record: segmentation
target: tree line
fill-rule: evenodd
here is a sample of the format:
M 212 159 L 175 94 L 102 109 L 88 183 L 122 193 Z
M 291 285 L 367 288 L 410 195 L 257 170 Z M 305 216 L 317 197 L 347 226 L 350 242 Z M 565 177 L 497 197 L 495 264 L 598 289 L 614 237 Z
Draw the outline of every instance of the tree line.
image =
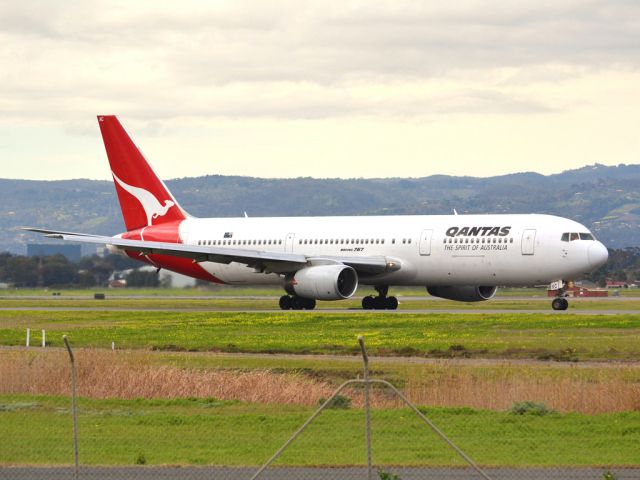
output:
M 119 271 L 140 268 L 141 263 L 120 255 L 107 255 L 103 257 L 96 255 L 83 257 L 78 262 L 72 262 L 61 254 L 49 256 L 33 257 L 4 253 L 0 253 L 0 282 L 19 288 L 51 287 L 60 288 L 69 287 L 88 288 L 98 286 L 106 286 L 113 273 Z M 142 272 L 135 270 L 126 277 L 128 286 L 159 286 L 158 276 L 153 272 Z

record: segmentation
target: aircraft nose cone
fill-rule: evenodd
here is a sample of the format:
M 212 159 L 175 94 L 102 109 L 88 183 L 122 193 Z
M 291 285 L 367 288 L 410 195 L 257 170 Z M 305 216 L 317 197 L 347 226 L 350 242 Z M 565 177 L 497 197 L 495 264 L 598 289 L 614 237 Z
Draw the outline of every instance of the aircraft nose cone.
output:
M 608 252 L 605 246 L 601 243 L 596 241 L 595 243 L 589 246 L 588 253 L 588 258 L 589 264 L 594 270 L 600 267 L 605 264 L 608 258 Z

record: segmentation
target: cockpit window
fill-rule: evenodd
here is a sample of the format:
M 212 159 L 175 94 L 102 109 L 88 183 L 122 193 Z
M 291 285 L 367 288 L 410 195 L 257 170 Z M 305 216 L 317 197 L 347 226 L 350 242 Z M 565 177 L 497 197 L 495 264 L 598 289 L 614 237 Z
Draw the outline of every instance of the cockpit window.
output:
M 561 237 L 561 241 L 567 242 L 571 241 L 580 240 L 588 240 L 592 241 L 596 239 L 594 237 L 591 233 L 587 233 L 565 232 L 567 233 L 563 233 Z

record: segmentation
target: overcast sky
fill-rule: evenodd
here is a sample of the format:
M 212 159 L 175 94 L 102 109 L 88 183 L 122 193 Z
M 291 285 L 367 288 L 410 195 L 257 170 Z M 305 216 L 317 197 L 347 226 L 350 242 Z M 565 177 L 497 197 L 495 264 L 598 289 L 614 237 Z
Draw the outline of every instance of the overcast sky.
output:
M 640 163 L 640 1 L 524 1 L 386 2 L 236 1 L 131 2 L 11 0 L 0 2 L 0 178 L 111 178 L 95 115 L 116 113 L 163 178 L 216 174 L 273 177 L 376 177 L 442 174 L 485 176 L 523 171 L 552 173 L 589 164 Z

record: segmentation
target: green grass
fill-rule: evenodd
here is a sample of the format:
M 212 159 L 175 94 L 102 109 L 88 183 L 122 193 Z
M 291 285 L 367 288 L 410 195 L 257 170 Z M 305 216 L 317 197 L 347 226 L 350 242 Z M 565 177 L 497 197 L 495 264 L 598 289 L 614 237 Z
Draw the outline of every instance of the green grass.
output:
M 141 453 L 149 464 L 202 465 L 258 465 L 265 461 L 301 424 L 314 410 L 307 407 L 246 404 L 203 399 L 185 400 L 98 400 L 80 399 L 79 436 L 80 461 L 84 465 L 133 465 Z M 423 411 L 473 458 L 481 464 L 513 466 L 532 465 L 640 465 L 640 412 L 590 416 L 576 414 L 536 416 L 465 409 L 424 409 Z M 25 465 L 71 464 L 73 460 L 69 399 L 57 397 L 0 396 L 0 424 L 6 441 L 0 442 L 0 464 Z M 411 465 L 462 465 L 461 461 L 407 409 L 373 410 L 373 454 L 375 463 Z M 365 463 L 363 447 L 363 411 L 353 409 L 326 411 L 278 461 L 278 465 L 361 465 Z
M 113 297 L 102 300 L 95 300 L 91 298 L 0 298 L 0 308 L 42 308 L 63 309 L 96 308 L 106 309 L 163 310 L 223 310 L 234 311 L 241 310 L 249 312 L 259 310 L 267 310 L 278 311 L 278 296 L 271 297 L 245 298 L 182 298 L 176 297 L 160 298 L 127 298 Z M 480 303 L 463 303 L 430 298 L 418 299 L 404 299 L 400 297 L 400 310 L 471 310 L 475 311 L 508 310 L 538 310 L 542 312 L 551 312 L 551 300 L 546 298 L 502 298 Z M 571 310 L 596 311 L 640 311 L 640 299 L 620 300 L 611 298 L 602 300 L 584 299 L 570 300 Z M 338 302 L 318 301 L 316 310 L 347 310 L 360 309 L 360 299 L 351 299 Z
M 41 329 L 47 329 L 50 345 L 62 346 L 62 335 L 67 334 L 75 346 L 109 347 L 114 340 L 119 348 L 202 351 L 333 354 L 358 352 L 355 338 L 360 334 L 365 335 L 369 352 L 376 355 L 415 355 L 441 357 L 471 356 L 571 360 L 594 359 L 640 359 L 640 315 L 623 314 L 615 315 L 511 314 L 413 314 L 393 315 L 369 313 L 278 312 L 270 313 L 107 311 L 0 311 L 0 345 L 23 345 L 27 326 L 32 329 L 32 343 L 38 345 Z
M 91 297 L 83 298 L 56 297 L 28 298 L 12 298 L 0 297 L 0 308 L 43 308 L 66 309 L 89 308 L 93 309 L 180 310 L 241 310 L 245 311 L 278 310 L 278 295 L 241 298 L 217 298 L 141 297 L 135 298 L 109 297 L 104 300 L 95 300 Z M 456 302 L 430 298 L 415 298 L 407 299 L 399 296 L 400 310 L 487 310 L 537 310 L 544 312 L 551 312 L 551 300 L 545 297 L 539 298 L 516 298 L 502 297 L 486 302 L 470 303 Z M 640 311 L 640 300 L 610 298 L 608 299 L 570 299 L 571 310 L 594 311 Z M 326 301 L 318 301 L 316 310 L 328 310 L 361 309 L 360 299 L 350 299 L 338 302 Z

